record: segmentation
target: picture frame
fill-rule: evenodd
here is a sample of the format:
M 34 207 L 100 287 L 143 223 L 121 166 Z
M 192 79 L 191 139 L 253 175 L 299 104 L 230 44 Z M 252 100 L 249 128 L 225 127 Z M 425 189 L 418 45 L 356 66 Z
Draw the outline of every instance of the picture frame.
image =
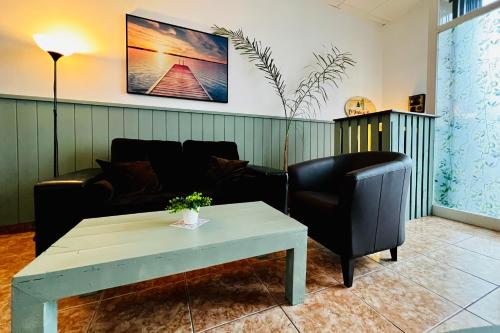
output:
M 126 14 L 126 69 L 127 93 L 134 94 L 193 100 L 224 103 L 228 103 L 228 38 L 197 30 L 134 15 Z

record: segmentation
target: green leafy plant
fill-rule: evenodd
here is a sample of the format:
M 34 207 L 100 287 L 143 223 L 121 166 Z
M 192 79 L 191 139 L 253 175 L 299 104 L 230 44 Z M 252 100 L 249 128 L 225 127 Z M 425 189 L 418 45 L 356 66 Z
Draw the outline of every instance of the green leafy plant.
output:
M 176 197 L 170 200 L 166 208 L 170 212 L 175 213 L 187 209 L 194 210 L 198 213 L 201 207 L 212 205 L 211 204 L 213 199 L 207 196 L 203 196 L 201 192 L 196 192 L 184 197 Z
M 288 163 L 288 155 L 289 131 L 293 119 L 299 117 L 310 117 L 315 116 L 316 110 L 320 108 L 321 101 L 326 102 L 328 99 L 328 93 L 325 86 L 332 85 L 336 87 L 346 74 L 347 66 L 354 66 L 355 62 L 350 56 L 352 55 L 347 52 L 340 52 L 336 47 L 332 47 L 328 53 L 323 55 L 314 53 L 315 62 L 310 72 L 299 83 L 297 89 L 293 90 L 292 97 L 287 97 L 285 81 L 272 56 L 272 52 L 270 46 L 263 46 L 261 42 L 246 36 L 241 29 L 235 31 L 214 25 L 213 29 L 215 34 L 229 38 L 237 51 L 244 55 L 248 56 L 249 60 L 254 63 L 257 68 L 265 73 L 265 77 L 273 87 L 275 92 L 279 97 L 283 108 L 286 124 L 283 157 L 283 169 L 287 171 Z

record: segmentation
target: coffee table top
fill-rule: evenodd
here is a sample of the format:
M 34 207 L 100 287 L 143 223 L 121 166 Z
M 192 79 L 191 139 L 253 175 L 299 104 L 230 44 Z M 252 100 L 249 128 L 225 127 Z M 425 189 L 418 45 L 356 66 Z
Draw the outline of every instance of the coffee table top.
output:
M 197 249 L 235 242 L 244 239 L 256 239 L 290 233 L 303 232 L 308 228 L 277 210 L 262 202 L 241 203 L 215 206 L 201 208 L 200 217 L 211 221 L 194 230 L 190 230 L 169 226 L 180 219 L 181 213 L 173 214 L 163 211 L 86 219 L 82 221 L 26 267 L 16 274 L 14 278 L 41 275 L 81 267 L 166 253 L 171 253 L 188 249 Z

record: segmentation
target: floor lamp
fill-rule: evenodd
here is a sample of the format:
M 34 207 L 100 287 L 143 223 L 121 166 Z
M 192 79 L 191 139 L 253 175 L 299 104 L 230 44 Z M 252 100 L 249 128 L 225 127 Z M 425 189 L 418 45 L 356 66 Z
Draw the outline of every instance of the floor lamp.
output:
M 59 175 L 58 158 L 58 145 L 57 122 L 57 61 L 63 56 L 70 56 L 73 52 L 69 46 L 67 41 L 61 40 L 60 36 L 53 34 L 35 34 L 33 37 L 38 46 L 49 54 L 53 60 L 53 115 L 54 126 L 53 141 L 54 139 L 53 173 L 55 178 Z

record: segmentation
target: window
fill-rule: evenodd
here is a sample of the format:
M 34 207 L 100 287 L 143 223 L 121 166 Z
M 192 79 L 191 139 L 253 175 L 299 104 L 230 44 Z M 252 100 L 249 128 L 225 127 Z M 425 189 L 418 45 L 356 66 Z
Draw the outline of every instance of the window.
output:
M 455 19 L 459 17 L 467 14 L 477 9 L 491 4 L 499 0 L 439 0 L 439 24 L 442 25 Z
M 438 34 L 436 112 L 439 117 L 436 123 L 435 189 L 434 199 L 436 204 L 463 211 L 500 218 L 500 28 L 500 9 L 496 8 L 485 14 L 473 18 Z

